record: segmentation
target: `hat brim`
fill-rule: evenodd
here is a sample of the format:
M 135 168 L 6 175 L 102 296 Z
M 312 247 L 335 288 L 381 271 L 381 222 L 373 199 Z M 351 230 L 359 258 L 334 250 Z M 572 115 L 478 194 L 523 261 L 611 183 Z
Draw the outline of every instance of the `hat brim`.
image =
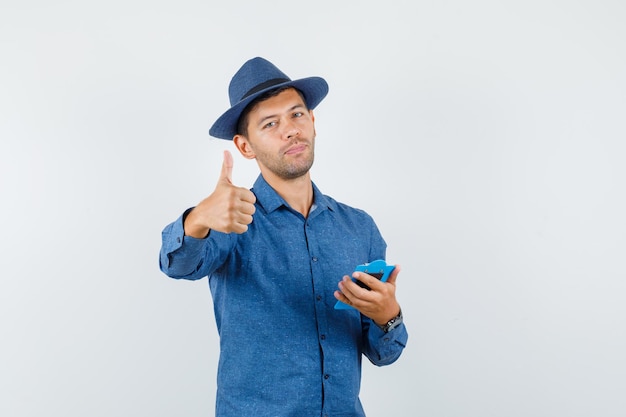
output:
M 327 83 L 322 77 L 310 77 L 306 78 L 280 83 L 259 91 L 249 96 L 237 103 L 218 118 L 209 130 L 209 134 L 217 138 L 228 140 L 232 140 L 237 133 L 237 124 L 243 110 L 254 100 L 259 96 L 267 91 L 283 87 L 291 86 L 299 90 L 303 93 L 307 107 L 312 110 L 320 103 L 327 94 L 329 88 Z

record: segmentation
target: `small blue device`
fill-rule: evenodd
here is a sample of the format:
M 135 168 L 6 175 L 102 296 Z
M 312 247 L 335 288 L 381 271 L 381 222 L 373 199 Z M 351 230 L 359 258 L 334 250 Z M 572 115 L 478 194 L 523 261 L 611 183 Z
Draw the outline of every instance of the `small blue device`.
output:
M 395 269 L 395 265 L 389 265 L 383 260 L 379 259 L 366 264 L 357 265 L 354 271 L 363 272 L 368 274 L 378 279 L 382 282 L 386 282 L 390 274 Z M 336 309 L 353 309 L 353 307 L 338 300 L 334 307 Z M 352 278 L 353 281 L 363 288 L 371 290 L 367 285 L 356 279 Z

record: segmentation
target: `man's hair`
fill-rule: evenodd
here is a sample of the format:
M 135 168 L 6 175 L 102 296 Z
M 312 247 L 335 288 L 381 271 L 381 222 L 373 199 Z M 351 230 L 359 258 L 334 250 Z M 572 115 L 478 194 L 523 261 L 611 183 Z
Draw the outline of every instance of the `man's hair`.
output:
M 252 110 L 260 103 L 270 98 L 274 97 L 287 90 L 293 89 L 299 94 L 303 101 L 307 110 L 309 110 L 306 101 L 305 97 L 302 91 L 292 86 L 283 86 L 266 92 L 260 95 L 247 105 L 241 113 L 237 123 L 237 134 L 247 137 L 248 133 L 248 129 L 249 115 Z

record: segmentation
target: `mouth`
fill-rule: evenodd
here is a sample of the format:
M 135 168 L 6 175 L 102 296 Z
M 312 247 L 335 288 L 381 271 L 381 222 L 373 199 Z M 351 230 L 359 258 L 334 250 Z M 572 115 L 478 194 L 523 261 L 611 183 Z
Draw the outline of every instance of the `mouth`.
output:
M 296 144 L 287 149 L 285 153 L 287 155 L 291 155 L 298 154 L 304 152 L 307 147 L 307 145 L 305 144 Z

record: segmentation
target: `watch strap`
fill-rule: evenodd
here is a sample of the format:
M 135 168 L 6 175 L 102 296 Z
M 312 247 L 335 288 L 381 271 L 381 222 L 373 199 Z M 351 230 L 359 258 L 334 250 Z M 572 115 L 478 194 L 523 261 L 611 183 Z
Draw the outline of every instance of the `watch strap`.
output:
M 387 333 L 392 330 L 399 326 L 403 321 L 403 317 L 401 309 L 400 311 L 397 316 L 396 316 L 388 321 L 385 325 L 378 325 L 375 321 L 374 323 L 385 333 Z

